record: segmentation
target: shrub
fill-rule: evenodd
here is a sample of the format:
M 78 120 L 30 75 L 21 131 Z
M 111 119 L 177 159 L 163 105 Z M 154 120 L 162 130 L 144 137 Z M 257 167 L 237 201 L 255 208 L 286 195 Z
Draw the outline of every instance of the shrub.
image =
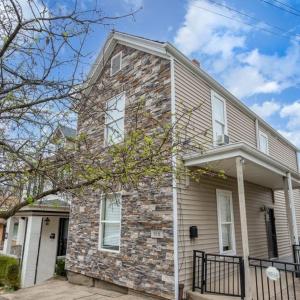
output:
M 10 289 L 18 289 L 20 285 L 19 266 L 19 261 L 15 258 L 2 255 L 0 255 L 0 285 L 6 287 Z
M 20 284 L 19 275 L 19 265 L 15 264 L 14 264 L 7 266 L 6 284 L 8 287 L 15 290 L 19 288 Z
M 65 263 L 65 259 L 61 258 L 58 258 L 56 262 L 56 266 L 55 271 L 56 275 L 61 276 L 66 276 Z

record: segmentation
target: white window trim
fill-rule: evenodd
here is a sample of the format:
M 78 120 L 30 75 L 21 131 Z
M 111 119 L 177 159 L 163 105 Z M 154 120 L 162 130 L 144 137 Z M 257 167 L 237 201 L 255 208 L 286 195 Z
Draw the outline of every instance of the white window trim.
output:
M 232 191 L 219 189 L 216 189 L 217 207 L 218 224 L 219 244 L 219 248 L 220 254 L 236 255 L 236 249 L 235 230 L 234 217 L 233 204 Z M 221 213 L 220 197 L 218 197 L 222 194 L 227 194 L 230 198 L 230 203 L 232 226 L 232 244 L 233 250 L 223 251 L 223 249 L 222 230 Z
M 104 223 L 107 221 L 102 220 L 103 210 L 103 204 L 106 196 L 111 195 L 112 195 L 113 193 L 104 194 L 104 192 L 101 196 L 99 211 L 100 210 L 99 222 L 99 226 L 98 245 L 98 250 L 103 252 L 120 253 L 121 245 L 121 240 L 122 220 L 122 193 L 118 192 L 116 193 L 113 194 L 115 194 L 117 194 L 121 196 L 120 207 L 120 220 L 119 222 L 115 221 L 110 221 L 109 223 L 121 224 L 120 225 L 120 233 L 119 231 L 120 236 L 119 250 L 116 250 L 104 248 L 102 246 L 102 223 Z
M 214 146 L 217 146 L 216 139 L 215 141 L 215 136 L 216 132 L 214 124 L 215 122 L 215 116 L 214 103 L 214 99 L 217 98 L 224 103 L 224 134 L 227 135 L 228 135 L 227 115 L 227 110 L 226 101 L 222 96 L 215 92 L 216 91 L 211 90 L 211 104 L 212 116 L 212 120 L 213 138 L 212 136 Z
M 110 72 L 110 76 L 113 76 L 119 72 L 122 68 L 122 51 L 119 52 L 115 55 L 111 57 Z M 114 73 L 112 73 L 112 63 L 113 59 L 117 57 L 118 56 L 120 56 L 120 66 L 119 70 L 118 70 Z
M 105 116 L 104 133 L 104 147 L 108 147 L 113 146 L 109 144 L 107 138 L 107 126 L 120 120 L 123 119 L 123 136 L 122 140 L 113 144 L 118 144 L 123 142 L 124 141 L 125 133 L 125 115 L 126 101 L 126 97 L 125 92 L 123 92 L 107 100 L 106 101 L 106 109 Z M 107 106 L 109 101 L 118 97 L 124 97 L 124 112 L 123 117 L 113 121 L 108 122 L 107 120 L 108 120 Z
M 260 130 L 259 131 L 259 150 L 264 153 L 267 154 L 269 154 L 269 138 L 267 134 Z M 260 138 L 261 136 L 265 138 L 266 138 L 267 144 L 267 152 L 262 151 L 261 146 L 261 142 Z

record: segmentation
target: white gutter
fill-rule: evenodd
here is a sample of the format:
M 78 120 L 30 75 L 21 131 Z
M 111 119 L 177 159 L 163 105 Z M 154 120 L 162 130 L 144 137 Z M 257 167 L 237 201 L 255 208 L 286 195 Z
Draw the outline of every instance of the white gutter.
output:
M 172 172 L 173 170 L 172 179 L 172 183 L 173 205 L 173 230 L 174 264 L 174 288 L 175 300 L 178 300 L 179 294 L 179 272 L 178 249 L 178 217 L 177 194 L 177 184 L 176 171 L 177 159 L 176 154 L 172 153 Z M 171 107 L 172 129 L 173 129 L 172 136 L 175 137 L 175 132 L 174 132 L 176 124 L 176 110 L 175 87 L 175 80 L 174 59 L 172 56 L 171 61 Z

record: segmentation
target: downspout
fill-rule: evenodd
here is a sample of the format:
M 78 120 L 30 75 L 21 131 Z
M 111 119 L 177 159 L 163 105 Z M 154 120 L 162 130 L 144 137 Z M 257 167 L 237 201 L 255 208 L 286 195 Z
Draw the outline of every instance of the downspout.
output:
M 174 288 L 175 300 L 178 300 L 179 290 L 179 279 L 178 256 L 178 216 L 177 199 L 176 164 L 177 164 L 176 159 L 176 154 L 172 153 L 172 172 L 173 170 L 172 179 L 172 184 L 173 206 L 173 234 L 174 256 Z M 173 130 L 171 135 L 175 136 L 174 131 L 176 124 L 176 110 L 175 87 L 175 68 L 174 59 L 175 58 L 171 57 L 171 118 Z

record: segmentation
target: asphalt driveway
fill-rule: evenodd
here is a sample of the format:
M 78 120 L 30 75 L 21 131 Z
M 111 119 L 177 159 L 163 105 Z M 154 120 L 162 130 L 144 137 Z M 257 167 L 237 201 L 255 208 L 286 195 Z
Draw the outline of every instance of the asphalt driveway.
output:
M 29 288 L 21 289 L 15 292 L 0 295 L 0 300 L 37 300 L 35 299 L 44 300 L 73 300 L 77 299 L 88 300 L 148 300 L 151 298 L 146 298 L 130 295 L 126 295 L 116 292 L 97 288 L 74 285 L 66 281 L 56 279 L 52 279 L 42 284 Z

